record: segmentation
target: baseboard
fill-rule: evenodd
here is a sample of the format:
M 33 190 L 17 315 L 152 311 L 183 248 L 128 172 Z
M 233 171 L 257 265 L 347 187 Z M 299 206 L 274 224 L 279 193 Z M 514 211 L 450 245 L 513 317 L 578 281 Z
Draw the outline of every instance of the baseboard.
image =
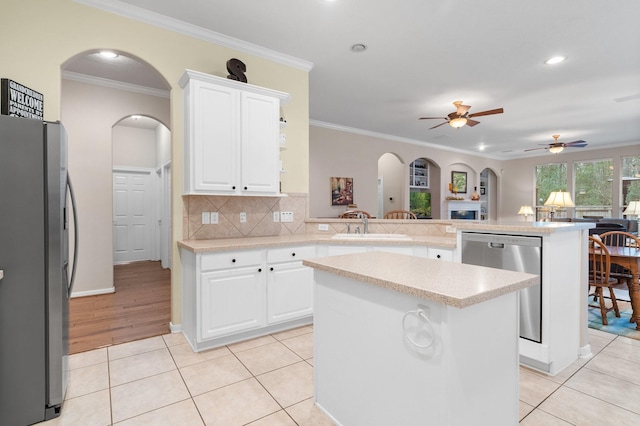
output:
M 110 287 L 110 288 L 94 290 L 81 292 L 74 292 L 71 294 L 71 298 L 83 297 L 99 295 L 106 294 L 115 293 L 115 287 Z
M 182 332 L 182 329 L 181 324 L 175 324 L 171 322 L 170 321 L 169 325 L 171 333 L 177 333 Z

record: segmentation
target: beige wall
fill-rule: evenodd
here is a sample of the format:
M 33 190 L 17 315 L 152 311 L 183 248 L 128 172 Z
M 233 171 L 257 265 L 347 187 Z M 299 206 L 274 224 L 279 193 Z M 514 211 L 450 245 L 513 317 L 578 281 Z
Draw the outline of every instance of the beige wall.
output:
M 284 108 L 288 123 L 286 130 L 288 137 L 287 149 L 282 151 L 282 159 L 288 172 L 283 178 L 283 191 L 307 193 L 308 186 L 308 72 L 180 34 L 131 20 L 68 0 L 28 1 L 11 0 L 2 3 L 3 20 L 0 53 L 3 77 L 10 78 L 44 94 L 46 120 L 61 120 L 61 68 L 66 61 L 78 54 L 104 48 L 114 49 L 137 57 L 154 67 L 166 80 L 171 87 L 171 101 L 169 125 L 172 131 L 172 188 L 182 188 L 182 97 L 177 82 L 186 68 L 226 77 L 226 60 L 235 57 L 245 62 L 250 83 L 290 93 L 292 99 Z M 87 176 L 110 168 L 111 156 L 106 150 L 102 139 L 111 129 L 97 128 L 101 142 L 98 147 L 87 144 L 84 133 L 81 148 L 72 148 L 69 154 L 71 172 Z M 173 265 L 172 270 L 172 323 L 180 324 L 181 279 L 180 259 L 175 242 L 182 238 L 183 201 L 180 192 L 174 191 L 172 198 Z M 101 266 L 91 274 L 106 274 L 111 262 L 111 237 L 105 233 L 98 241 L 90 241 L 94 250 L 80 253 L 80 258 L 98 258 Z M 85 205 L 96 203 L 105 212 L 111 212 L 110 196 L 103 195 L 96 200 L 95 194 L 105 194 L 101 179 L 88 179 L 81 196 Z M 85 214 L 90 222 L 83 227 L 107 227 L 103 221 Z M 66 116 L 64 120 L 73 120 L 73 116 Z
M 346 207 L 331 207 L 329 192 L 329 176 L 354 177 L 354 198 L 360 209 L 377 212 L 377 159 L 387 151 L 402 159 L 407 177 L 409 164 L 416 158 L 423 157 L 430 160 L 441 168 L 439 176 L 432 173 L 430 177 L 432 199 L 440 199 L 440 216 L 436 216 L 438 206 L 432 206 L 434 218 L 446 218 L 445 197 L 449 195 L 448 186 L 452 170 L 468 172 L 468 191 L 463 198 L 470 198 L 474 186 L 480 187 L 479 173 L 487 167 L 496 174 L 490 181 L 495 197 L 491 197 L 490 214 L 492 220 L 517 221 L 524 220 L 516 214 L 522 204 L 534 205 L 535 181 L 535 165 L 556 162 L 569 162 L 569 182 L 573 181 L 573 161 L 579 161 L 612 158 L 614 166 L 613 205 L 620 205 L 620 157 L 640 155 L 640 141 L 631 146 L 597 150 L 569 149 L 558 155 L 549 154 L 520 160 L 502 161 L 424 146 L 406 141 L 316 125 L 311 125 L 310 130 L 310 154 L 312 160 L 310 170 L 311 183 L 309 194 L 309 217 L 337 217 Z
M 622 205 L 620 180 L 621 176 L 621 156 L 640 156 L 640 141 L 636 144 L 631 146 L 597 150 L 567 149 L 560 154 L 552 155 L 550 154 L 538 157 L 507 161 L 503 162 L 502 185 L 503 199 L 499 207 L 501 218 L 509 220 L 522 220 L 516 214 L 522 204 L 536 205 L 535 194 L 535 167 L 542 164 L 568 162 L 568 191 L 573 192 L 573 163 L 577 161 L 584 161 L 604 159 L 612 159 L 614 169 L 613 190 L 613 197 L 612 202 L 614 206 Z M 620 212 L 613 212 L 612 217 L 622 217 Z
M 403 199 L 408 201 L 408 179 L 410 163 L 417 158 L 426 158 L 440 168 L 439 175 L 430 175 L 430 185 L 433 200 L 444 199 L 449 193 L 447 189 L 452 170 L 468 172 L 468 191 L 465 198 L 469 198 L 474 186 L 479 186 L 480 172 L 486 167 L 498 172 L 501 168 L 501 161 L 470 155 L 465 153 L 453 152 L 399 140 L 316 125 L 311 125 L 310 130 L 310 155 L 311 159 L 310 170 L 309 211 L 310 217 L 336 217 L 345 210 L 345 206 L 331 206 L 329 183 L 330 176 L 352 177 L 354 181 L 354 202 L 358 204 L 358 208 L 371 212 L 377 212 L 377 191 L 378 159 L 386 153 L 393 153 L 402 163 L 405 180 Z M 432 208 L 432 218 L 446 218 L 446 206 L 441 201 L 439 207 L 435 204 Z

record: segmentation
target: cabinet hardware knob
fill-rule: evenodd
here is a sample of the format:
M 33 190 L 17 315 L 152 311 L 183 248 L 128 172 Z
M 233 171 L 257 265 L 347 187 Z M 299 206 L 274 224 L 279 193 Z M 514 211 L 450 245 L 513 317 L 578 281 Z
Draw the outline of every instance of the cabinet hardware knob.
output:
M 293 251 L 292 256 L 295 257 L 296 255 L 295 251 L 294 253 Z
M 236 188 L 236 186 L 232 186 L 232 189 L 235 190 Z
M 233 260 L 232 258 L 232 263 L 235 263 L 236 261 L 235 257 Z
M 439 254 L 436 256 L 439 260 L 441 257 L 441 255 Z
M 262 268 L 258 268 L 258 272 L 261 272 L 262 270 Z
M 272 267 L 270 267 L 270 271 L 273 271 L 275 269 Z
M 244 189 L 245 190 L 249 189 L 245 186 Z

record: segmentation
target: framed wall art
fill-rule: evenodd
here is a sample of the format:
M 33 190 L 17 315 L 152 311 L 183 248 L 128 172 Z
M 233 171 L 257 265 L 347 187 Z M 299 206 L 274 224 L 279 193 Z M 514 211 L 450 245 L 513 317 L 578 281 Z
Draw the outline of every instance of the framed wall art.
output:
M 331 177 L 330 180 L 331 194 L 331 198 L 332 206 L 337 206 L 348 205 L 353 203 L 353 178 L 339 177 Z
M 451 173 L 451 180 L 454 191 L 458 193 L 467 193 L 467 172 L 453 171 Z

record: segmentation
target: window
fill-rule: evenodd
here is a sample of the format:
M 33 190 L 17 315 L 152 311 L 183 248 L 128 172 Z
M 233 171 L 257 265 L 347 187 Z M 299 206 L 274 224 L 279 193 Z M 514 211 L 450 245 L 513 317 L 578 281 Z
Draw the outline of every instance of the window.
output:
M 410 210 L 419 218 L 431 218 L 431 193 L 427 192 L 410 191 Z
M 574 202 L 576 206 L 575 217 L 596 216 L 612 217 L 613 163 L 611 159 L 605 159 L 585 162 L 578 162 L 574 163 L 574 173 L 575 189 Z
M 553 191 L 567 190 L 567 163 L 562 163 L 558 164 L 552 164 L 536 165 L 536 221 L 546 217 L 548 212 L 548 208 L 544 207 L 544 203 Z
M 632 157 L 622 157 L 622 171 L 621 176 L 622 180 L 621 184 L 622 192 L 621 204 L 623 204 L 622 209 L 626 207 L 630 201 L 635 201 L 640 200 L 640 156 L 634 156 Z

